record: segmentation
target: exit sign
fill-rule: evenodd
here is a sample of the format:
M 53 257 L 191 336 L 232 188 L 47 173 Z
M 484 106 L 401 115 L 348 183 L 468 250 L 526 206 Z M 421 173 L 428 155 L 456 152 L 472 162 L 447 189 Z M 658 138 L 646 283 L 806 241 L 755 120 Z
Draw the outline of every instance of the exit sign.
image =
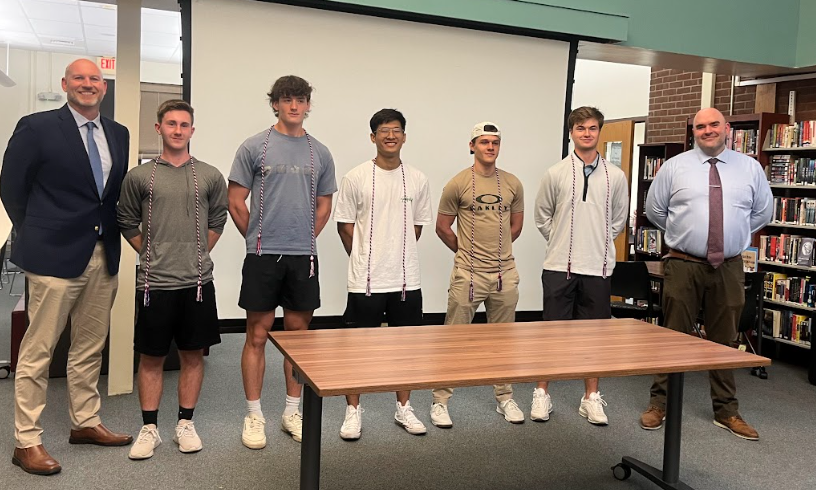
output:
M 116 58 L 111 57 L 101 57 L 100 60 L 100 67 L 102 70 L 115 71 Z

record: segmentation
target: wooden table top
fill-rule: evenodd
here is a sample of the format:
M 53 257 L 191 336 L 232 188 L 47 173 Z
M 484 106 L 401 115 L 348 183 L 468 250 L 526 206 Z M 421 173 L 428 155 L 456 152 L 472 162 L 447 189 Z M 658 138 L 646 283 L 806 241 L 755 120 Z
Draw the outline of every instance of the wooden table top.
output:
M 575 379 L 708 370 L 771 365 L 769 359 L 636 320 L 625 319 L 492 324 L 313 330 L 269 333 L 271 340 L 320 396 L 485 385 L 546 380 Z
M 650 276 L 654 278 L 662 279 L 664 275 L 663 268 L 663 263 L 661 259 L 656 261 L 645 261 Z

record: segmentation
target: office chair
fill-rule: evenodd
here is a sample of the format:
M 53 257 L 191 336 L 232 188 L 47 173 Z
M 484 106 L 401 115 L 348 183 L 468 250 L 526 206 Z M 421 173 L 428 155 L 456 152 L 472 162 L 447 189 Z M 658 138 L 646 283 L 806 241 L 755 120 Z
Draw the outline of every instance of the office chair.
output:
M 659 305 L 654 304 L 650 278 L 645 262 L 629 261 L 616 263 L 611 280 L 611 295 L 626 298 L 632 298 L 635 302 L 631 304 L 624 301 L 610 301 L 613 318 L 630 318 L 639 319 L 656 318 L 662 321 L 662 309 Z M 639 305 L 637 300 L 645 300 L 647 305 Z

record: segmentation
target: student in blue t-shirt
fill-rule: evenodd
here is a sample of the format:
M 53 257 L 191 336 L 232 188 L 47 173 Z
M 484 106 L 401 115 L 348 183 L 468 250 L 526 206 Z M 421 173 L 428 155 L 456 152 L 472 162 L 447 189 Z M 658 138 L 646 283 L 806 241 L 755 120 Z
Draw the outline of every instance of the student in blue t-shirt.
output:
M 266 446 L 265 423 L 260 404 L 265 366 L 265 348 L 277 306 L 284 308 L 284 330 L 307 330 L 315 309 L 320 306 L 317 257 L 314 241 L 329 219 L 333 193 L 337 190 L 333 158 L 328 149 L 304 130 L 303 123 L 310 110 L 312 88 L 306 80 L 296 76 L 284 76 L 277 80 L 268 94 L 269 102 L 278 120 L 273 126 L 247 139 L 237 150 L 229 177 L 229 212 L 238 229 L 246 238 L 247 255 L 244 263 L 239 305 L 247 312 L 247 335 L 242 357 L 242 374 L 248 409 L 244 422 L 242 441 L 247 448 L 260 449 Z M 302 387 L 294 377 L 291 362 L 284 360 L 284 370 L 287 395 L 281 428 L 300 443 L 302 436 L 302 419 L 299 408 Z M 247 209 L 246 200 L 251 194 L 251 206 Z

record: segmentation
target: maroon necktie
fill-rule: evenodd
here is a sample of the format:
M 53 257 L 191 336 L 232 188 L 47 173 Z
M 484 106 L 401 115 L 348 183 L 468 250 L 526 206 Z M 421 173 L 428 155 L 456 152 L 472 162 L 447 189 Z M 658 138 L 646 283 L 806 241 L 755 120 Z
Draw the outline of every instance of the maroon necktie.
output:
M 723 201 L 722 188 L 720 176 L 716 166 L 718 158 L 712 158 L 707 161 L 710 165 L 709 178 L 709 221 L 707 251 L 707 261 L 716 269 L 724 262 L 723 216 Z

